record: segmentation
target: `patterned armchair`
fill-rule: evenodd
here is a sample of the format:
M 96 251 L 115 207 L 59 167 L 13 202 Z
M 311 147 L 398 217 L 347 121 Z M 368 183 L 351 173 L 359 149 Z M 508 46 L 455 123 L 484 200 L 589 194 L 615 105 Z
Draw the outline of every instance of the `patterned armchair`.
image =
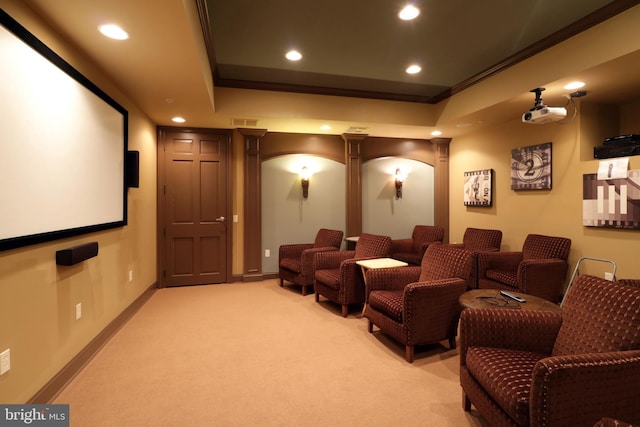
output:
M 613 418 L 640 425 L 640 406 L 637 402 L 640 395 L 640 287 L 629 286 L 588 275 L 578 277 L 566 296 L 561 312 L 496 309 L 466 309 L 462 312 L 460 324 L 460 381 L 463 392 L 463 407 L 467 412 L 473 404 L 490 426 L 592 426 L 603 418 Z
M 478 252 L 498 252 L 501 246 L 502 234 L 501 230 L 470 228 L 470 227 L 465 230 L 462 243 L 449 244 L 450 246 L 462 248 L 473 252 L 472 268 L 469 283 L 469 288 L 478 288 L 477 265 Z
M 279 269 L 280 287 L 284 286 L 284 280 L 301 286 L 302 290 L 302 295 L 306 295 L 306 290 L 308 286 L 312 286 L 314 278 L 313 261 L 314 254 L 318 252 L 339 250 L 342 243 L 343 232 L 338 230 L 323 229 L 318 230 L 314 243 L 288 244 L 279 246 Z
M 444 236 L 444 229 L 439 226 L 415 225 L 411 238 L 399 239 L 392 240 L 391 247 L 391 258 L 403 261 L 416 266 L 421 265 L 422 258 L 427 248 L 433 242 L 442 243 Z
M 567 261 L 571 245 L 571 240 L 563 237 L 547 236 L 536 234 L 529 234 L 526 238 L 521 252 L 484 252 L 478 253 L 478 288 L 485 288 L 507 290 L 524 293 L 543 298 L 555 303 L 559 301 L 562 291 L 568 267 Z
M 428 246 L 420 267 L 414 266 L 395 268 L 371 269 L 366 272 L 366 308 L 364 314 L 368 319 L 368 330 L 372 333 L 374 323 L 383 332 L 405 345 L 405 354 L 407 362 L 412 363 L 414 358 L 414 346 L 435 343 L 448 338 L 451 349 L 455 349 L 457 329 L 461 308 L 457 298 L 466 291 L 473 258 L 472 253 L 463 249 L 451 247 L 447 245 L 436 244 Z
M 322 295 L 331 301 L 341 305 L 343 318 L 347 316 L 349 305 L 363 303 L 365 288 L 360 266 L 356 262 L 364 259 L 388 257 L 391 245 L 391 237 L 364 233 L 359 238 L 354 250 L 327 252 L 322 252 L 315 254 L 314 259 L 315 278 L 314 282 L 315 300 L 319 303 L 319 296 Z

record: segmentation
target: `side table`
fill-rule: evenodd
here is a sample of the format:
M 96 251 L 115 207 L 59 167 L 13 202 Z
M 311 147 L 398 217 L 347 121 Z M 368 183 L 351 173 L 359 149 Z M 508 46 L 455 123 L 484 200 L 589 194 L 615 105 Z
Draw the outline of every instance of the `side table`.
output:
M 463 293 L 459 298 L 460 305 L 464 308 L 498 308 L 511 309 L 534 310 L 538 310 L 561 311 L 560 306 L 542 298 L 527 294 L 508 291 L 511 293 L 526 300 L 527 301 L 521 303 L 500 294 L 500 290 L 496 289 L 475 289 Z

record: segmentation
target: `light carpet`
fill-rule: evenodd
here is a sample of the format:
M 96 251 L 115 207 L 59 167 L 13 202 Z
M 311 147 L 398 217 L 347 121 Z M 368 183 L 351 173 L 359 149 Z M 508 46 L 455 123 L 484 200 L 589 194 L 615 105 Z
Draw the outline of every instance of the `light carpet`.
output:
M 367 333 L 367 321 L 355 310 L 346 318 L 340 316 L 340 307 L 322 299 L 316 304 L 313 295 L 301 296 L 299 288 L 292 286 L 279 287 L 276 279 L 260 282 L 240 283 L 160 289 L 99 352 L 52 403 L 69 403 L 71 426 L 450 426 L 487 426 L 474 411 L 467 413 L 462 410 L 458 350 L 449 351 L 445 343 L 416 349 L 416 361 L 411 365 L 404 360 L 404 347 L 376 330 L 373 334 Z

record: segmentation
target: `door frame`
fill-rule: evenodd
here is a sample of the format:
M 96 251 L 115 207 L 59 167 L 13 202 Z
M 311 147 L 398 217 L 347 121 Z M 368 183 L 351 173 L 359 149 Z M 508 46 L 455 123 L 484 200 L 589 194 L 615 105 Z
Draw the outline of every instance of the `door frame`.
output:
M 233 189 L 231 185 L 232 179 L 232 139 L 233 129 L 189 128 L 164 126 L 157 126 L 157 204 L 156 208 L 157 218 L 157 246 L 156 250 L 157 262 L 157 278 L 158 288 L 166 288 L 164 246 L 164 235 L 165 213 L 163 203 L 165 203 L 166 174 L 165 165 L 165 148 L 164 139 L 167 132 L 174 132 L 200 134 L 225 134 L 226 152 L 224 158 L 226 172 L 225 176 L 226 198 L 226 209 L 225 213 L 227 238 L 226 247 L 227 252 L 225 270 L 228 284 L 233 281 L 232 272 L 232 253 L 233 230 L 232 213 Z

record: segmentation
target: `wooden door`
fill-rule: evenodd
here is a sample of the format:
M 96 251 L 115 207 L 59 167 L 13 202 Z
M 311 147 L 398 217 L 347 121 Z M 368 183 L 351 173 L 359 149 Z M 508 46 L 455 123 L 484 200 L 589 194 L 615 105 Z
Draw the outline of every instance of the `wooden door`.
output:
M 229 179 L 228 175 L 231 134 L 229 130 L 183 130 L 175 128 L 160 128 L 158 139 L 158 173 L 159 277 L 160 287 L 220 283 L 227 282 L 230 276 L 230 252 L 231 242 L 229 218 L 231 206 L 228 188 Z

